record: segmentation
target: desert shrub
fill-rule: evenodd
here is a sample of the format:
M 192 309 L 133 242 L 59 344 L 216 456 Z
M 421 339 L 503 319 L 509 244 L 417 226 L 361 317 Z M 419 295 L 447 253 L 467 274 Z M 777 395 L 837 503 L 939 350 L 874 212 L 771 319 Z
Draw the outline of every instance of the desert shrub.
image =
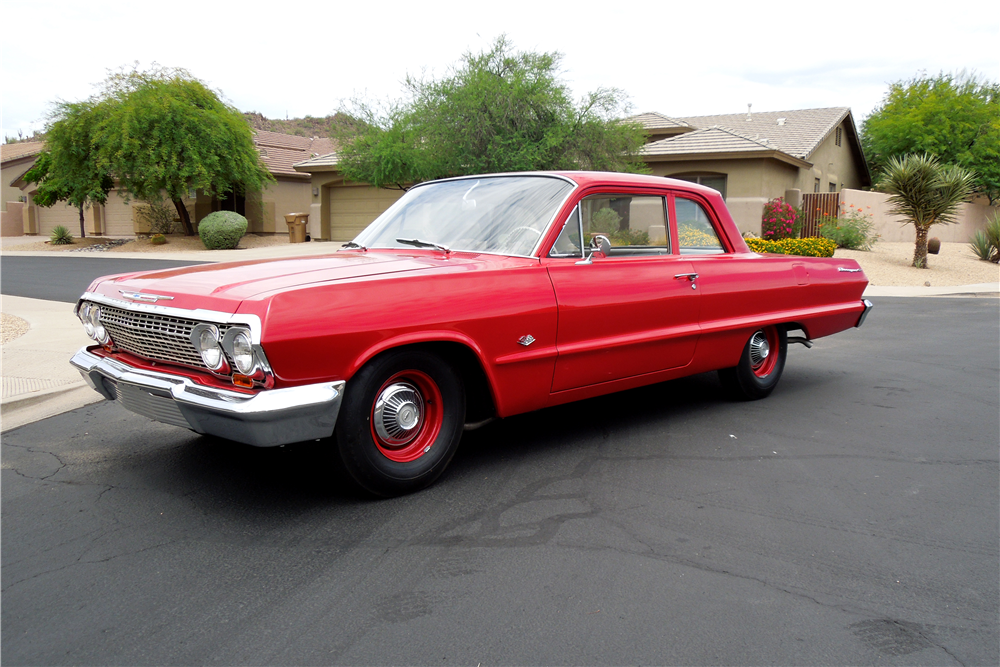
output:
M 992 218 L 988 220 L 985 230 L 978 230 L 969 242 L 975 254 L 982 260 L 1000 264 L 1000 214 L 994 214 Z
M 231 211 L 217 211 L 206 216 L 198 225 L 198 233 L 205 247 L 210 250 L 217 249 L 235 249 L 248 228 L 248 220 L 243 216 Z
M 177 218 L 177 214 L 173 206 L 162 201 L 156 200 L 145 201 L 145 206 L 137 208 L 137 216 L 149 225 L 150 233 L 163 235 L 172 233 L 180 222 Z
M 53 245 L 57 245 L 74 244 L 74 238 L 70 231 L 65 227 L 61 225 L 54 227 L 50 234 L 50 243 Z
M 841 212 L 839 217 L 825 216 L 818 221 L 818 230 L 822 237 L 832 240 L 841 248 L 859 250 L 870 250 L 878 239 L 878 235 L 874 231 L 873 216 L 860 210 L 852 204 L 846 207 L 841 203 Z
M 832 257 L 837 247 L 836 243 L 829 239 L 816 237 L 811 237 L 802 239 L 790 238 L 775 241 L 764 239 L 751 238 L 744 240 L 751 251 L 759 253 L 772 253 L 792 255 L 818 257 Z
M 798 220 L 794 208 L 784 201 L 782 197 L 778 197 L 767 202 L 764 207 L 761 224 L 761 238 L 768 240 L 779 240 L 797 236 L 798 226 Z
M 597 211 L 591 216 L 590 233 L 584 236 L 587 243 L 594 234 L 602 234 L 608 237 L 613 246 L 649 245 L 649 236 L 646 231 L 629 229 L 619 229 L 622 216 L 610 208 L 604 208 Z
M 619 230 L 619 226 L 621 221 L 621 215 L 609 207 L 610 208 L 603 208 L 595 212 L 591 217 L 591 221 L 590 230 L 595 233 L 599 233 L 610 234 Z
M 166 237 L 162 233 L 158 233 L 150 236 L 150 243 L 153 245 L 162 245 L 167 243 Z

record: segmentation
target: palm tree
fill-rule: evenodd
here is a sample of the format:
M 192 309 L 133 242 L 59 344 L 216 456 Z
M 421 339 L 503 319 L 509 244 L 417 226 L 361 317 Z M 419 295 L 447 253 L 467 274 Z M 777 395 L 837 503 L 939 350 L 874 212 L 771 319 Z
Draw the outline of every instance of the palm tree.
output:
M 936 156 L 924 153 L 890 158 L 879 186 L 881 190 L 889 193 L 890 213 L 900 215 L 916 227 L 916 241 L 912 267 L 927 268 L 927 251 L 928 229 L 935 224 L 945 224 L 954 222 L 960 204 L 968 199 L 973 189 L 975 173 L 955 165 L 942 165 Z

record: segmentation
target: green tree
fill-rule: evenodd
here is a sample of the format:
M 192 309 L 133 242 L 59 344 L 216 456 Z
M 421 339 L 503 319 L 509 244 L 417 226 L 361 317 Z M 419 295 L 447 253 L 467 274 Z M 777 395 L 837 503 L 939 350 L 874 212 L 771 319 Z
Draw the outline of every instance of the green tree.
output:
M 954 222 L 959 205 L 971 196 L 974 185 L 974 173 L 956 165 L 944 165 L 934 156 L 925 153 L 889 158 L 879 189 L 889 194 L 890 212 L 904 217 L 917 231 L 912 267 L 927 268 L 927 251 L 928 229 L 935 224 L 945 224 Z
M 177 211 L 186 234 L 193 235 L 194 229 L 183 200 L 190 189 L 200 189 L 206 195 L 223 196 L 231 190 L 241 194 L 262 189 L 272 178 L 261 162 L 254 145 L 252 131 L 240 112 L 220 100 L 216 93 L 182 69 L 156 68 L 150 71 L 120 71 L 109 76 L 96 104 L 101 116 L 91 138 L 98 168 L 111 174 L 124 196 L 147 201 L 158 201 L 164 192 Z
M 45 150 L 40 154 L 32 168 L 24 176 L 23 180 L 39 184 L 33 199 L 34 203 L 43 207 L 51 207 L 60 200 L 78 208 L 81 238 L 86 237 L 84 215 L 85 208 L 95 204 L 104 204 L 114 184 L 108 172 L 97 165 L 91 140 L 92 133 L 99 120 L 99 112 L 92 101 L 73 103 L 59 102 L 49 117 Z
M 1000 199 L 1000 84 L 983 81 L 963 73 L 956 75 L 942 73 L 935 77 L 922 76 L 892 83 L 882 102 L 862 124 L 861 133 L 862 145 L 875 182 L 886 172 L 890 159 L 913 153 L 928 153 L 938 156 L 943 163 L 959 165 L 976 172 L 975 189 L 989 198 L 992 203 Z
M 578 169 L 644 171 L 646 166 L 637 159 L 645 137 L 640 126 L 619 120 L 627 111 L 627 97 L 617 89 L 601 88 L 574 104 L 567 86 L 559 80 L 560 53 L 517 52 L 503 35 L 489 49 L 478 54 L 467 53 L 449 75 L 439 80 L 407 77 L 404 84 L 405 100 L 379 109 L 357 100 L 350 112 L 359 123 L 332 129 L 340 144 L 339 165 L 346 178 L 382 187 L 406 188 L 406 184 L 456 175 L 550 169 Z

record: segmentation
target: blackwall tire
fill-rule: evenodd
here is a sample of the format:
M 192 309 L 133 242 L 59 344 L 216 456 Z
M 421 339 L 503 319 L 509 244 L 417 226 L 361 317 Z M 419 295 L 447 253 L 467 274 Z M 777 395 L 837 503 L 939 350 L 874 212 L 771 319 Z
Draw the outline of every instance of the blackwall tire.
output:
M 720 381 L 733 397 L 740 400 L 755 400 L 767 397 L 773 391 L 781 377 L 787 356 L 787 332 L 781 327 L 772 325 L 756 330 L 746 342 L 738 366 L 718 371 Z
M 345 467 L 358 484 L 373 494 L 389 497 L 413 492 L 428 486 L 438 478 L 452 459 L 460 441 L 465 419 L 465 396 L 460 377 L 448 362 L 434 354 L 421 350 L 401 350 L 387 352 L 368 363 L 347 383 L 335 433 L 336 443 Z

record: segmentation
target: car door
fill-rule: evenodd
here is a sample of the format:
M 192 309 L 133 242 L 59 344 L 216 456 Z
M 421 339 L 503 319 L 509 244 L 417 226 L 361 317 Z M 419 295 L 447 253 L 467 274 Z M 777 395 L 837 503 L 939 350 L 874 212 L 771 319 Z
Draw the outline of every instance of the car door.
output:
M 697 282 L 692 263 L 672 252 L 669 241 L 666 200 L 662 195 L 615 193 L 588 194 L 573 210 L 545 263 L 555 292 L 558 307 L 557 356 L 552 386 L 553 393 L 687 365 L 692 360 L 699 333 L 699 299 Z M 611 241 L 608 254 L 587 252 L 587 244 L 600 233 Z

